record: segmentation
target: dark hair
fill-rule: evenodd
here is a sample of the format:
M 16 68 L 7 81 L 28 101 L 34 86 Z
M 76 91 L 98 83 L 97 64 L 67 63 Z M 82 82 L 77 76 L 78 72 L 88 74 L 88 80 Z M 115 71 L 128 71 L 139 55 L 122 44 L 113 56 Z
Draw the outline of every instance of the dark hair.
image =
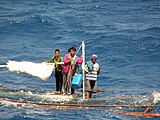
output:
M 60 52 L 60 50 L 59 49 L 55 49 L 55 52 Z
M 72 51 L 70 50 L 76 51 L 76 48 L 74 47 L 70 47 L 72 48 L 69 48 L 68 52 Z
M 68 52 L 69 53 L 71 51 L 69 47 Z

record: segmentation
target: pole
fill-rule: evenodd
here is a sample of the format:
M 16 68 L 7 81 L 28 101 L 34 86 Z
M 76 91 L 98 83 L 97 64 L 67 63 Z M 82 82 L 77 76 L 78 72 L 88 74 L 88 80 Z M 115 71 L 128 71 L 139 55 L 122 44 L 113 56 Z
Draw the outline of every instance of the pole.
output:
M 85 44 L 83 40 L 82 43 L 82 51 L 83 59 L 82 68 L 83 72 L 82 76 L 83 74 L 83 80 L 82 78 L 83 84 L 83 100 L 85 100 L 85 68 L 84 70 L 85 66 Z
M 5 67 L 7 67 L 7 65 L 0 65 L 0 68 Z

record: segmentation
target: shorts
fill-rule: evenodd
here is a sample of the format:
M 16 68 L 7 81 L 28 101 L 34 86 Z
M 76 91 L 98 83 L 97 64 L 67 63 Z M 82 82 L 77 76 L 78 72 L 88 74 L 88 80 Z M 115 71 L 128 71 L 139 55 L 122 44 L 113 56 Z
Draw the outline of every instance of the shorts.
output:
M 97 82 L 93 80 L 86 80 L 87 87 L 86 91 L 89 92 L 96 93 L 97 91 Z

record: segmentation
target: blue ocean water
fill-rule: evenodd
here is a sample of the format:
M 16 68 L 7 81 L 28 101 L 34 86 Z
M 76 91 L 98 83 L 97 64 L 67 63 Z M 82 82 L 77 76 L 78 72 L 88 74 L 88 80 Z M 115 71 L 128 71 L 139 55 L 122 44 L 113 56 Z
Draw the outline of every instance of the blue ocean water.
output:
M 115 102 L 109 98 L 119 98 L 124 97 L 132 100 L 128 101 L 133 103 L 144 97 L 151 96 L 153 91 L 160 91 L 160 28 L 160 0 L 75 0 L 26 0 L 0 0 L 0 55 L 5 57 L 10 60 L 23 61 L 42 62 L 51 58 L 55 49 L 58 48 L 61 50 L 61 55 L 64 56 L 67 52 L 68 48 L 74 46 L 78 49 L 83 39 L 86 44 L 86 60 L 90 60 L 90 56 L 94 53 L 98 55 L 97 61 L 101 67 L 101 72 L 98 77 L 98 88 L 101 89 L 111 90 L 111 92 L 94 95 L 94 99 L 102 99 L 102 102 L 109 101 L 109 105 Z M 74 119 L 127 120 L 142 120 L 150 119 L 152 118 L 138 117 L 132 117 L 111 112 L 110 109 L 99 110 L 52 110 L 36 108 L 27 108 L 10 105 L 2 105 L 0 107 L 0 119 L 17 120 L 36 120 L 43 119 L 47 120 L 56 119 Z M 20 74 L 8 72 L 7 68 L 0 68 L 0 84 L 6 85 L 8 89 L 17 90 L 22 90 L 30 91 L 35 93 L 50 92 L 55 90 L 55 84 L 54 73 L 47 81 L 43 81 L 36 77 L 25 74 Z M 0 64 L 4 64 L 4 61 L 0 60 Z M 158 109 L 154 112 L 160 112 Z M 158 120 L 160 118 L 153 118 Z M 1 97 L 5 97 L 2 94 Z

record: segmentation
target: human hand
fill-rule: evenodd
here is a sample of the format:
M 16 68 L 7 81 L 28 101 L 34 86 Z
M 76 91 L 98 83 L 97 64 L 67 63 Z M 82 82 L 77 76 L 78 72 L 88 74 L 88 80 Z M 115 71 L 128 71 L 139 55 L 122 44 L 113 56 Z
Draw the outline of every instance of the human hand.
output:
M 73 61 L 74 59 L 75 58 L 70 58 L 70 61 Z
M 83 52 L 80 57 L 83 58 Z

